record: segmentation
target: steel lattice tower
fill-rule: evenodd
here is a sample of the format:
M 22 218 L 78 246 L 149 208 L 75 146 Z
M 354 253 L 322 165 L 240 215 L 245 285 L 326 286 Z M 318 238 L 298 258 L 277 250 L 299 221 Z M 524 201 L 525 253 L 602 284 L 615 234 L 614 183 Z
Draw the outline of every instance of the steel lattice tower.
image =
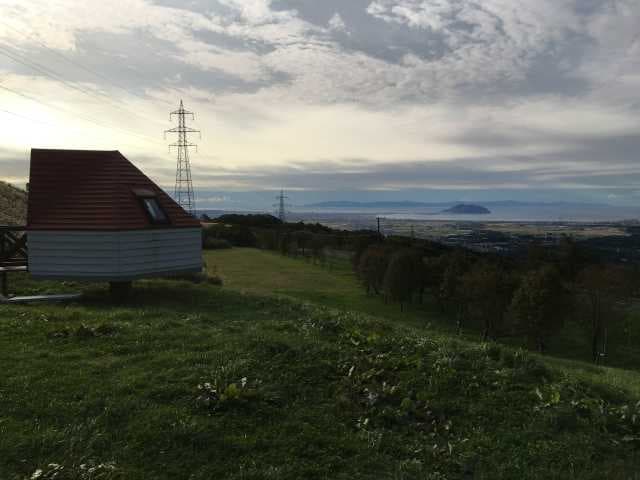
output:
M 275 198 L 280 202 L 276 205 L 273 205 L 278 207 L 278 209 L 277 214 L 282 223 L 286 223 L 286 206 L 285 201 L 288 197 L 285 195 L 284 190 L 281 190 L 280 194 Z
M 200 131 L 186 126 L 186 117 L 190 116 L 193 121 L 195 118 L 193 113 L 184 109 L 183 102 L 181 99 L 179 109 L 170 113 L 170 122 L 176 114 L 178 117 L 178 126 L 165 131 L 165 139 L 167 133 L 177 133 L 178 137 L 177 141 L 169 145 L 169 151 L 173 148 L 177 148 L 177 164 L 174 195 L 174 200 L 190 214 L 196 217 L 196 204 L 192 181 L 189 154 L 189 147 L 195 147 L 197 152 L 197 145 L 189 142 L 187 138 L 187 133 L 196 133 L 200 134 Z

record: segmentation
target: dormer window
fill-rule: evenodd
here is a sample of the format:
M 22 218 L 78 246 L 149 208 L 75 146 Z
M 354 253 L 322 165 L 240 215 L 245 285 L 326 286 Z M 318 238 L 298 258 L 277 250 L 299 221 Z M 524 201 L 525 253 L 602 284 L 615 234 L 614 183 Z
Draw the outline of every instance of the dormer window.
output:
M 165 213 L 160 206 L 155 198 L 144 198 L 143 203 L 151 219 L 152 223 L 157 224 L 164 223 L 168 223 L 168 219 Z
M 152 224 L 165 224 L 169 223 L 168 217 L 158 202 L 156 196 L 155 192 L 145 189 L 137 189 L 133 192 L 140 200 Z

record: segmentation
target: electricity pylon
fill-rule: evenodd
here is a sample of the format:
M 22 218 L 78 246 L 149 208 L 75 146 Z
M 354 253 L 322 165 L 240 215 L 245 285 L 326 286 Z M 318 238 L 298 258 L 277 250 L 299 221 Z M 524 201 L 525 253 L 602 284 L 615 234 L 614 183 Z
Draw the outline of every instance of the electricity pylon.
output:
M 165 131 L 165 140 L 167 133 L 177 133 L 178 137 L 177 141 L 169 145 L 169 152 L 173 147 L 177 148 L 177 164 L 174 194 L 174 200 L 191 215 L 196 216 L 196 203 L 192 180 L 189 156 L 189 147 L 195 147 L 197 152 L 197 145 L 189 142 L 187 138 L 187 133 L 196 133 L 200 134 L 200 131 L 186 126 L 186 117 L 191 116 L 192 121 L 195 118 L 193 113 L 184 109 L 183 102 L 181 99 L 179 109 L 170 113 L 170 122 L 176 114 L 178 117 L 178 126 Z
M 286 223 L 286 205 L 285 201 L 288 197 L 285 195 L 284 190 L 281 190 L 280 194 L 275 198 L 278 200 L 278 204 L 273 205 L 278 208 L 277 213 L 278 218 L 280 219 L 282 223 Z

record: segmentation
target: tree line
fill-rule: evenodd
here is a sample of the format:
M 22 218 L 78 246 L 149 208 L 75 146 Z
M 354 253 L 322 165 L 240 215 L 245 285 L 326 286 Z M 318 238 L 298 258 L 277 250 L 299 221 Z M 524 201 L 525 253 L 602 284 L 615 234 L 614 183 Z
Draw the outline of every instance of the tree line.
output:
M 609 353 L 611 327 L 620 327 L 628 334 L 629 325 L 624 322 L 628 307 L 636 296 L 640 278 L 636 267 L 612 263 L 569 237 L 564 238 L 555 248 L 545 248 L 533 241 L 524 254 L 510 257 L 476 253 L 462 248 L 455 249 L 432 241 L 402 237 L 384 237 L 371 230 L 350 231 L 336 230 L 320 224 L 284 223 L 270 215 L 224 215 L 205 225 L 203 236 L 204 248 L 255 247 L 275 251 L 288 256 L 306 259 L 320 265 L 329 265 L 328 257 L 337 254 L 351 256 L 354 269 L 368 295 L 379 296 L 386 302 L 395 302 L 403 312 L 409 305 L 432 301 L 458 332 L 479 330 L 484 341 L 521 337 L 530 347 L 542 352 L 547 350 L 551 340 L 557 339 L 567 324 L 578 327 L 579 334 L 588 336 L 592 360 L 596 362 Z
M 359 238 L 375 238 L 377 234 L 369 230 L 355 231 L 337 230 L 317 223 L 313 224 L 300 222 L 290 223 L 283 223 L 277 218 L 270 215 L 260 214 L 249 215 L 227 214 L 214 219 L 206 218 L 203 230 L 203 249 L 215 249 L 237 247 L 252 247 L 275 251 L 287 256 L 304 258 L 322 265 L 326 265 L 329 253 L 333 251 L 338 252 L 349 252 L 354 250 Z
M 483 341 L 505 337 L 523 337 L 530 346 L 541 352 L 546 351 L 550 340 L 560 332 L 568 321 L 579 326 L 582 332 L 589 335 L 592 360 L 597 363 L 607 353 L 609 329 L 614 322 L 620 321 L 637 291 L 638 273 L 636 268 L 600 262 L 584 251 L 571 238 L 564 238 L 559 247 L 549 250 L 535 244 L 531 245 L 525 258 L 515 259 L 475 253 L 461 249 L 445 251 L 423 246 L 403 245 L 380 238 L 376 242 L 363 246 L 354 253 L 353 266 L 367 293 L 382 296 L 385 302 L 397 302 L 402 311 L 411 303 L 422 303 L 427 293 L 444 315 L 452 321 L 459 333 L 468 327 L 481 330 Z

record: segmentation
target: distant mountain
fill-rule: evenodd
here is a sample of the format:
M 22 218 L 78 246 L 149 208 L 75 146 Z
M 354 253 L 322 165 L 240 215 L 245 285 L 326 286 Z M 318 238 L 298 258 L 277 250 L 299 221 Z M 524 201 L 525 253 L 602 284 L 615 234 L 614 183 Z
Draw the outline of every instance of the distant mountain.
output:
M 469 204 L 458 204 L 454 206 L 443 211 L 442 213 L 458 214 L 475 215 L 485 214 L 489 214 L 492 212 L 485 207 L 479 205 Z
M 0 182 L 0 225 L 26 225 L 27 201 L 27 192 L 4 182 Z
M 305 207 L 314 208 L 413 208 L 436 207 L 446 207 L 455 205 L 456 202 L 428 203 L 411 201 L 391 201 L 369 202 L 339 201 L 328 201 L 305 205 Z
M 607 204 L 597 203 L 563 202 L 561 201 L 551 202 L 538 202 L 532 201 L 528 202 L 508 200 L 502 201 L 483 201 L 482 204 L 488 207 L 508 207 L 513 208 L 524 207 L 522 208 L 531 207 L 611 207 Z
M 343 208 L 372 209 L 403 209 L 426 208 L 449 208 L 461 204 L 474 204 L 470 202 L 453 201 L 449 202 L 427 202 L 405 201 L 389 201 L 367 202 L 343 201 L 328 201 L 304 205 L 303 207 L 310 208 L 324 208 L 339 209 Z M 488 208 L 493 207 L 507 207 L 511 208 L 526 207 L 608 207 L 609 205 L 603 204 L 568 202 L 537 202 L 533 201 L 529 202 L 507 200 L 499 201 L 483 201 L 482 204 Z

